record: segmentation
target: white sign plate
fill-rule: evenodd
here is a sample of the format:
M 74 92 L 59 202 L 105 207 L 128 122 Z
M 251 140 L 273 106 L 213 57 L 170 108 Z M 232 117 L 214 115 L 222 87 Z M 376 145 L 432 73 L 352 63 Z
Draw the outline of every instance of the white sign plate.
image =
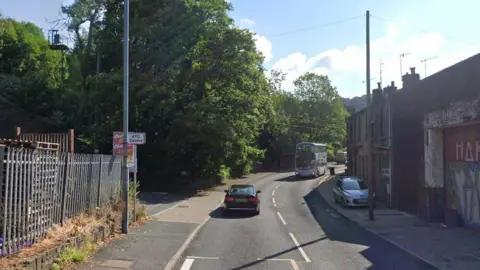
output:
M 145 144 L 146 142 L 146 134 L 141 132 L 129 132 L 128 135 L 128 144 L 141 145 Z

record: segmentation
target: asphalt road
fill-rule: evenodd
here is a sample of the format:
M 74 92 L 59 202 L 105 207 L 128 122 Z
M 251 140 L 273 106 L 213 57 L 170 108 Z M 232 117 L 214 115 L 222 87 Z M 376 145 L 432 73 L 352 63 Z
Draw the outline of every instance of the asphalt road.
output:
M 256 181 L 255 185 L 261 190 L 261 212 L 259 216 L 253 216 L 246 214 L 223 215 L 222 209 L 218 209 L 211 213 L 211 218 L 204 226 L 186 250 L 174 269 L 187 270 L 268 269 L 282 270 L 291 269 L 343 269 L 347 270 L 360 269 L 436 269 L 377 236 L 367 231 L 343 217 L 329 206 L 316 189 L 320 179 L 304 180 L 294 180 L 291 173 L 283 173 Z

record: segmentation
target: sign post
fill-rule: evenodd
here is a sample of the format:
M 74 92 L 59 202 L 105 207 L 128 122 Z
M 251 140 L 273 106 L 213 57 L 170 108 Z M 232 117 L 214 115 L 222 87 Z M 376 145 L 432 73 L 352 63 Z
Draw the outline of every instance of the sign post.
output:
M 141 145 L 146 143 L 146 134 L 139 132 L 129 132 L 128 134 L 127 141 L 128 145 L 127 146 L 127 165 L 128 171 L 133 173 L 134 195 L 133 207 L 134 223 L 136 220 L 136 208 L 137 200 L 136 196 L 137 192 L 136 188 L 137 186 L 137 174 L 138 168 L 137 149 L 137 145 Z M 123 132 L 113 132 L 113 155 L 118 156 L 123 156 Z

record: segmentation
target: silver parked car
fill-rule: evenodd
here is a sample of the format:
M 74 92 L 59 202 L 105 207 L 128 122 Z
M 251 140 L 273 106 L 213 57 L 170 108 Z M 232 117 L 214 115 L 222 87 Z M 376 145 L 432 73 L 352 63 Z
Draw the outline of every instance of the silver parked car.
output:
M 340 203 L 344 206 L 356 207 L 357 206 L 368 206 L 369 201 L 368 196 L 369 191 L 365 181 L 357 177 L 344 176 L 337 180 L 336 185 L 333 189 L 333 193 L 334 199 L 336 203 Z M 375 194 L 374 197 L 375 200 Z

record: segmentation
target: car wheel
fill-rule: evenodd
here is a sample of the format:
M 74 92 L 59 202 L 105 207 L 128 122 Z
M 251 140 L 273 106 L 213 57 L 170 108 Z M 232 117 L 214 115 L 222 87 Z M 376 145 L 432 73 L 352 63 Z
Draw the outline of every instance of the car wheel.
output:
M 338 203 L 337 197 L 336 196 L 334 192 L 333 195 L 335 204 L 336 203 Z
M 230 210 L 228 208 L 224 208 L 223 213 L 223 215 L 229 215 L 230 214 Z
M 260 213 L 260 209 L 258 208 L 255 212 L 254 214 L 257 215 L 261 214 Z

